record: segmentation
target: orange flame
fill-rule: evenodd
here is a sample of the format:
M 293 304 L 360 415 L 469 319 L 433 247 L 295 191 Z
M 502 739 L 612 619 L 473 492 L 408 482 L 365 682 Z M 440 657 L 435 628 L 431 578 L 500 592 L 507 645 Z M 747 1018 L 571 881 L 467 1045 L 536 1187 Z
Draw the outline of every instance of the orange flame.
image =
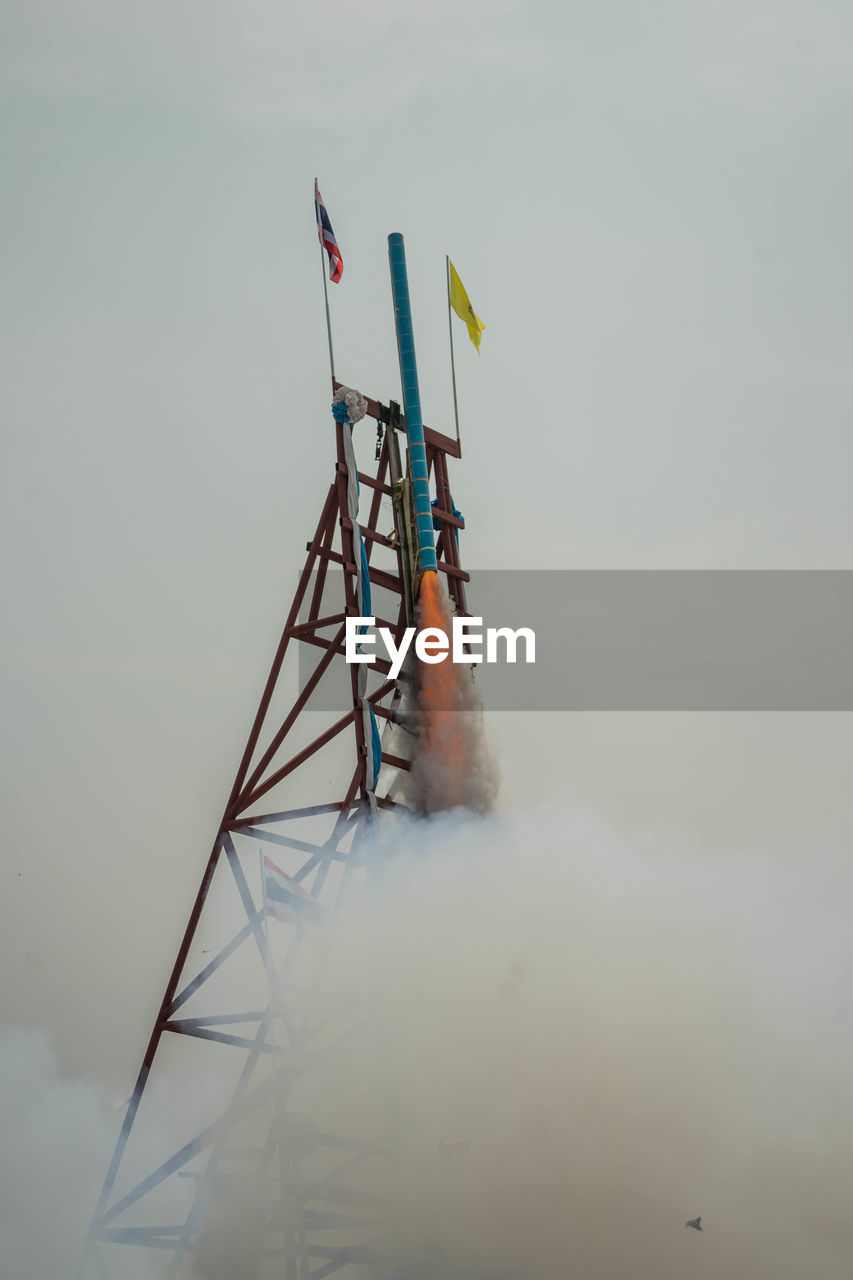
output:
M 464 711 L 464 694 L 461 681 L 470 678 L 469 668 L 456 666 L 447 653 L 437 664 L 420 664 L 420 707 L 423 734 L 422 753 L 428 776 L 428 795 L 426 808 L 431 811 L 451 808 L 465 804 L 467 776 L 470 766 L 470 746 Z M 449 635 L 451 631 L 450 613 L 447 599 L 436 571 L 429 570 L 423 573 L 419 597 L 421 629 L 436 628 Z

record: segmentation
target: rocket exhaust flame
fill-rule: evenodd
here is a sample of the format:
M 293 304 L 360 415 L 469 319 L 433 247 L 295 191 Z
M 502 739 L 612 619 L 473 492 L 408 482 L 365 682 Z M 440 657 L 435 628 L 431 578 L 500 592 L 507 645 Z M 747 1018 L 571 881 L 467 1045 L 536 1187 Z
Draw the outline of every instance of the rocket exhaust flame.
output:
M 465 803 L 465 779 L 467 755 L 464 724 L 462 719 L 461 680 L 470 678 L 469 673 L 451 662 L 448 655 L 436 665 L 423 664 L 420 673 L 419 704 L 422 720 L 422 752 L 430 770 L 427 810 L 457 808 Z M 434 627 L 449 632 L 449 608 L 436 572 L 429 571 L 423 574 L 420 595 L 420 618 L 422 627 Z
M 425 814 L 463 807 L 486 813 L 492 808 L 495 784 L 485 745 L 481 706 L 470 668 L 456 663 L 447 654 L 437 663 L 420 663 L 418 675 L 417 707 L 420 743 L 412 771 L 416 807 Z M 422 577 L 418 603 L 420 628 L 436 628 L 448 635 L 451 629 L 449 601 L 436 571 L 426 571 Z

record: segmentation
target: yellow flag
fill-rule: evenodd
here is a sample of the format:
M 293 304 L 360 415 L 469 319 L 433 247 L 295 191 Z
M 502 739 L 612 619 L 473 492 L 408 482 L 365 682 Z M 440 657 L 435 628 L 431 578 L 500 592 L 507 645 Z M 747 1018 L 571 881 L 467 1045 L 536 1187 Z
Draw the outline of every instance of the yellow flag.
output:
M 450 278 L 450 305 L 460 318 L 466 323 L 471 341 L 479 351 L 481 333 L 486 327 L 480 320 L 475 313 L 466 292 L 452 263 L 448 259 Z

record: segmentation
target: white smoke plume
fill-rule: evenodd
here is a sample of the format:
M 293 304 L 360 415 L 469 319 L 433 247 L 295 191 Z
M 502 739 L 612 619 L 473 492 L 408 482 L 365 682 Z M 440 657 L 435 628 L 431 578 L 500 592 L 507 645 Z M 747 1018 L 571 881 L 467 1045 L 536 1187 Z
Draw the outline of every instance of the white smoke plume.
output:
M 8 1025 L 0 1027 L 0 1249 L 0 1274 L 4 1280 L 68 1280 L 74 1272 L 118 1132 L 117 1116 L 103 1091 L 90 1081 L 63 1079 L 46 1033 Z M 128 1259 L 126 1280 L 152 1280 L 163 1273 L 148 1266 L 148 1260 L 137 1255 Z
M 386 886 L 345 948 L 351 964 L 360 947 L 366 952 L 394 1047 L 386 1072 L 400 1095 L 410 1128 L 398 1170 L 403 1274 L 505 1276 L 536 1280 L 571 1274 L 594 1280 L 773 1276 L 775 1280 L 848 1276 L 853 1258 L 853 1234 L 847 1198 L 853 1164 L 853 1015 L 849 994 L 853 944 L 846 919 L 853 872 L 827 853 L 796 866 L 736 851 L 708 859 L 686 853 L 665 836 L 623 839 L 592 823 L 572 822 L 557 808 L 513 820 L 444 818 L 406 826 L 400 837 L 409 851 L 389 866 Z M 703 1234 L 684 1228 L 700 1214 Z
M 627 837 L 555 808 L 512 818 L 450 814 L 385 827 L 384 878 L 378 890 L 350 905 L 328 971 L 329 983 L 369 973 L 371 1000 L 386 1034 L 373 1059 L 348 1064 L 334 1089 L 312 1074 L 294 1101 L 338 1131 L 363 1124 L 364 1093 L 349 1087 L 367 1080 L 397 1118 L 399 1151 L 393 1174 L 397 1249 L 387 1274 L 412 1280 L 543 1280 L 576 1275 L 586 1280 L 716 1280 L 720 1277 L 847 1280 L 853 1260 L 849 1191 L 853 1169 L 853 1011 L 849 994 L 853 946 L 848 920 L 853 871 L 841 853 L 812 849 L 798 861 L 736 850 L 705 856 L 680 848 L 666 832 Z M 3 1038 L 4 1077 L 2 1184 L 3 1280 L 66 1280 L 111 1150 L 114 1130 L 91 1087 L 60 1081 L 44 1038 L 13 1031 Z M 219 1275 L 225 1259 L 229 1280 L 249 1280 L 258 1241 L 237 1230 L 204 1241 L 196 1274 Z M 700 1214 L 702 1234 L 684 1227 Z

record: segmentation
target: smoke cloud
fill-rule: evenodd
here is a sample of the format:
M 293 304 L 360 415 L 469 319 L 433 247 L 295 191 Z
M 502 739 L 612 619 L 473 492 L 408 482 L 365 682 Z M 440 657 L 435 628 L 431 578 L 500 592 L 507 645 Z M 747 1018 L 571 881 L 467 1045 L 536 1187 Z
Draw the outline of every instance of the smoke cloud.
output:
M 409 1280 L 542 1280 L 575 1274 L 586 1280 L 718 1280 L 719 1275 L 787 1280 L 847 1278 L 853 1257 L 853 1233 L 848 1202 L 853 1160 L 851 969 L 853 949 L 847 918 L 853 874 L 843 858 L 823 849 L 798 862 L 735 850 L 702 857 L 678 846 L 667 833 L 624 836 L 554 807 L 535 814 L 483 818 L 455 811 L 419 821 L 393 820 L 382 827 L 380 887 L 349 905 L 325 971 L 326 988 L 353 991 L 359 974 L 382 1033 L 373 1049 L 324 1082 L 318 1066 L 288 1103 L 332 1132 L 369 1130 L 368 1095 L 393 1119 L 397 1153 L 392 1176 L 394 1243 L 387 1274 Z M 115 1138 L 116 1120 L 90 1085 L 61 1081 L 45 1037 L 11 1029 L 0 1038 L 4 1067 L 2 1185 L 3 1275 L 11 1280 L 64 1280 L 69 1275 Z M 255 1276 L 259 1241 L 236 1190 L 196 1252 L 196 1275 Z M 122 1277 L 156 1276 L 161 1261 L 129 1249 Z M 684 1227 L 701 1214 L 702 1234 Z M 312 1157 L 306 1120 L 303 1155 Z
M 853 1117 L 849 1085 L 853 1033 L 848 986 L 853 950 L 845 917 L 852 873 L 828 854 L 796 867 L 741 853 L 722 853 L 712 861 L 685 853 L 664 836 L 628 840 L 554 810 L 513 820 L 444 818 L 404 826 L 399 838 L 408 850 L 391 865 L 381 898 L 368 909 L 369 928 L 345 940 L 350 963 L 360 946 L 377 981 L 378 998 L 395 1047 L 386 1068 L 409 1126 L 397 1173 L 400 1210 L 400 1274 L 542 1278 L 576 1274 L 587 1280 L 735 1275 L 791 1280 L 849 1275 L 853 1242 L 847 1195 L 853 1163 Z M 684 1228 L 701 1214 L 703 1234 Z
M 45 1032 L 3 1025 L 0 1029 L 0 1143 L 0 1251 L 2 1280 L 66 1280 L 73 1275 L 117 1134 L 117 1116 L 104 1094 L 92 1081 L 63 1079 Z M 126 1280 L 151 1280 L 162 1273 L 148 1269 L 148 1260 L 137 1255 L 127 1258 Z

